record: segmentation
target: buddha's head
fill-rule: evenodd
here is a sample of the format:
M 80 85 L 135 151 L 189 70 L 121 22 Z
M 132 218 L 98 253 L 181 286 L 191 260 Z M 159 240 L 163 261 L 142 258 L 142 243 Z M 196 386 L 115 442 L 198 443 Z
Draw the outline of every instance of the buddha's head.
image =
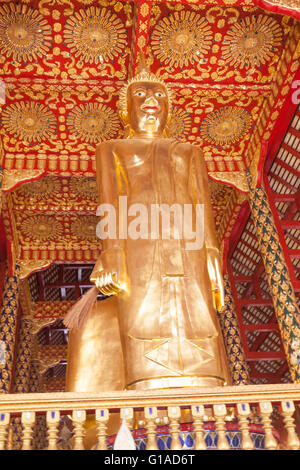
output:
M 165 136 L 166 134 L 165 130 L 170 119 L 171 97 L 170 91 L 165 83 L 153 74 L 143 69 L 139 74 L 134 77 L 123 89 L 120 95 L 120 115 L 122 120 L 129 129 L 129 135 L 131 136 L 151 138 Z

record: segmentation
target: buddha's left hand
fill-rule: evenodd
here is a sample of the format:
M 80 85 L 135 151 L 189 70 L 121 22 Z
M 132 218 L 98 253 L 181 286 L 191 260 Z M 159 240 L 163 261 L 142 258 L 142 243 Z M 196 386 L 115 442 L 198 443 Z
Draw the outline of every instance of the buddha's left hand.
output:
M 219 250 L 214 247 L 207 247 L 207 260 L 208 270 L 212 288 L 215 309 L 219 311 L 224 307 L 224 291 L 223 280 Z

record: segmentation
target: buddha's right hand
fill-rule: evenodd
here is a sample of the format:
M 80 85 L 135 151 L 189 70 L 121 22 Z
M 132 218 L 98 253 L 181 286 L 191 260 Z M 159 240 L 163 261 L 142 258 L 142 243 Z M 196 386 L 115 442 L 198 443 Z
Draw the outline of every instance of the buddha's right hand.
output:
M 119 247 L 114 247 L 102 252 L 100 257 L 97 262 L 91 275 L 90 280 L 95 283 L 100 292 L 106 295 L 117 295 L 123 292 L 128 292 L 129 283 L 127 278 L 124 255 L 123 251 Z
M 95 280 L 95 284 L 96 286 L 102 294 L 109 295 L 118 295 L 123 290 L 121 284 L 118 280 L 116 272 L 111 272 L 103 271 L 101 275 Z

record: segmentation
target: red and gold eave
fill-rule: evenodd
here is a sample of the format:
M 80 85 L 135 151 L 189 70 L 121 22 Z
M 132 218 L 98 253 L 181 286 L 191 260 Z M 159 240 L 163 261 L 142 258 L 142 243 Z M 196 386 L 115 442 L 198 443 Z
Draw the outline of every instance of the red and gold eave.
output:
M 174 135 L 202 147 L 211 173 L 244 171 L 246 167 L 249 139 L 256 130 L 263 105 L 273 94 L 272 86 L 281 59 L 295 33 L 295 19 L 261 10 L 248 2 L 236 2 L 229 7 L 215 3 L 196 5 L 192 2 L 183 4 L 159 2 L 86 2 L 70 2 L 50 8 L 49 2 L 24 2 L 25 13 L 33 6 L 45 23 L 45 53 L 28 62 L 23 61 L 8 52 L 0 58 L 3 64 L 1 79 L 6 83 L 6 102 L 2 110 L 2 131 L 6 170 L 36 170 L 70 176 L 75 173 L 90 175 L 95 174 L 94 154 L 96 145 L 99 140 L 87 135 L 76 121 L 81 112 L 92 113 L 95 107 L 105 117 L 106 107 L 114 113 L 115 124 L 109 131 L 103 130 L 101 139 L 122 137 L 122 128 L 117 115 L 117 99 L 120 88 L 134 71 L 139 50 L 147 53 L 152 70 L 169 83 L 173 90 L 175 116 L 173 129 Z M 232 28 L 254 17 L 269 16 L 283 31 L 271 59 L 249 74 L 249 68 L 226 63 L 222 56 L 222 44 Z M 195 15 L 204 20 L 203 30 L 209 39 L 206 52 L 202 59 L 179 66 L 169 63 L 168 51 L 159 59 L 154 52 L 155 37 L 164 21 L 172 29 L 176 16 L 184 14 L 190 16 L 196 26 Z M 88 26 L 89 16 L 96 12 L 95 7 L 105 11 L 105 15 L 118 18 L 126 33 L 126 41 L 117 55 L 97 63 L 87 53 L 83 59 L 76 51 L 68 39 L 67 33 L 82 23 Z M 229 115 L 243 109 L 246 131 L 237 139 L 224 144 L 212 141 L 205 124 L 215 114 L 227 107 Z M 32 139 L 28 139 L 13 116 L 37 110 L 37 106 L 48 122 L 48 128 L 36 133 Z M 1 7 L 9 10 L 11 2 L 5 2 Z
M 104 128 L 100 138 L 117 138 L 123 136 L 123 129 L 118 118 L 117 105 L 119 91 L 128 78 L 135 73 L 141 50 L 147 55 L 151 70 L 167 81 L 173 92 L 174 119 L 171 128 L 175 137 L 202 147 L 214 190 L 213 199 L 219 238 L 225 248 L 247 190 L 245 171 L 249 167 L 255 178 L 259 175 L 266 155 L 277 135 L 288 123 L 287 117 L 295 106 L 291 103 L 292 87 L 299 74 L 299 12 L 287 3 L 254 1 L 165 2 L 135 1 L 71 1 L 52 4 L 48 1 L 25 1 L 21 3 L 23 12 L 28 13 L 32 7 L 43 20 L 47 37 L 41 53 L 32 60 L 23 61 L 16 55 L 4 53 L 0 58 L 2 65 L 0 77 L 6 84 L 6 101 L 2 108 L 0 134 L 3 146 L 4 192 L 9 193 L 23 183 L 38 180 L 46 175 L 58 176 L 66 181 L 74 177 L 95 177 L 95 148 L 99 140 L 87 128 L 93 125 L 93 116 L 97 118 L 94 125 L 99 125 L 99 119 L 109 117 L 110 129 Z M 6 207 L 4 218 L 8 241 L 13 242 L 15 259 L 19 258 L 27 263 L 26 272 L 46 266 L 54 262 L 93 261 L 97 254 L 96 242 L 87 245 L 70 235 L 70 228 L 78 215 L 78 208 L 73 211 L 63 211 L 59 204 L 47 209 L 41 200 L 32 205 L 26 198 L 22 210 L 13 193 L 4 203 Z M 252 22 L 254 17 L 265 17 L 279 25 L 282 33 L 269 59 L 250 74 L 248 66 L 223 60 L 224 39 L 236 25 Z M 200 62 L 177 65 L 165 51 L 159 58 L 155 52 L 155 39 L 162 30 L 162 25 L 171 28 L 177 18 L 182 20 L 200 18 L 209 46 Z M 88 20 L 100 8 L 104 16 L 119 21 L 121 34 L 120 51 L 102 62 L 78 54 L 70 42 L 70 32 Z M 58 246 L 57 239 L 43 244 L 40 239 L 32 240 L 24 231 L 25 221 L 37 212 L 55 218 L 64 218 L 59 232 L 67 242 L 65 246 Z M 222 113 L 239 117 L 240 109 L 245 129 L 238 139 L 222 143 L 212 140 L 209 125 L 215 112 L 217 118 Z M 8 120 L 13 112 L 17 115 L 29 110 L 45 114 L 48 125 L 31 139 Z M 0 3 L 0 8 L 8 10 L 13 2 L 6 1 Z M 95 207 L 93 202 L 85 215 L 93 216 Z M 81 113 L 86 113 L 85 125 L 79 124 Z M 225 187 L 218 186 L 218 182 L 226 183 Z

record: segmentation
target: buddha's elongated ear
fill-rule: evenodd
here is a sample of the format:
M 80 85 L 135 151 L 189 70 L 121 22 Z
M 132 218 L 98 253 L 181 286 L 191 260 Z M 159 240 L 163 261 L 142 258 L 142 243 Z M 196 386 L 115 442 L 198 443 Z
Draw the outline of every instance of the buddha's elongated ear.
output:
M 123 110 L 120 109 L 119 112 L 119 116 L 121 121 L 124 126 L 127 126 L 129 124 L 128 115 L 127 111 Z
M 169 125 L 171 121 L 172 115 L 170 112 L 168 115 L 166 124 L 163 132 L 163 136 L 166 138 L 170 136 L 169 134 L 170 128 L 169 130 Z
M 130 138 L 134 136 L 135 134 L 135 133 L 131 127 L 129 122 L 128 115 L 127 111 L 121 110 L 119 112 L 120 119 L 124 127 L 124 132 L 125 130 L 124 137 L 126 138 Z

